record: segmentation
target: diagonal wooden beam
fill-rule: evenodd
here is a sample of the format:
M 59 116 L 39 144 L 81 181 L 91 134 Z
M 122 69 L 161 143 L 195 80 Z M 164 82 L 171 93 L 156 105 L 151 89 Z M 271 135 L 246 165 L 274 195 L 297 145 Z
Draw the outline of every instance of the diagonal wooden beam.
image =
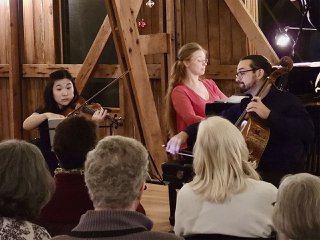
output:
M 259 27 L 253 19 L 250 14 L 247 10 L 242 0 L 225 0 L 225 2 L 236 19 L 247 36 L 249 41 L 254 45 L 258 53 L 259 54 L 263 55 L 268 58 L 270 62 L 274 64 L 278 64 L 279 58 L 268 41 Z
M 144 142 L 151 155 L 154 160 L 158 170 L 161 172 L 161 164 L 167 160 L 166 152 L 162 146 L 164 142 L 162 136 L 159 120 L 151 87 L 144 55 L 141 49 L 138 28 L 137 30 L 136 17 L 137 13 L 135 9 L 136 3 L 131 1 L 121 0 L 105 0 L 106 4 L 107 4 L 113 30 L 113 34 L 119 36 L 117 51 L 121 58 L 120 60 L 120 64 L 124 68 L 130 69 L 129 78 L 131 87 L 135 102 L 140 124 Z M 119 54 L 120 50 L 122 53 Z
M 96 65 L 103 51 L 110 36 L 112 31 L 111 28 L 109 18 L 110 17 L 106 16 L 103 22 L 89 51 L 84 61 L 79 73 L 76 78 L 76 87 L 80 94 L 83 90 L 88 80 L 92 75 Z M 135 14 L 136 12 L 135 18 L 137 17 L 138 11 L 139 9 L 135 9 Z M 140 3 L 139 8 L 140 8 L 141 4 Z M 137 2 L 142 1 L 140 0 Z M 130 0 L 133 1 L 135 0 Z
M 109 37 L 111 34 L 111 29 L 109 20 L 108 16 L 106 16 L 103 23 L 100 28 L 98 33 L 88 53 L 81 68 L 79 73 L 76 78 L 76 87 L 80 94 L 83 90 L 87 82 L 87 81 L 91 76 L 100 56 L 101 56 L 102 52 L 104 49 Z

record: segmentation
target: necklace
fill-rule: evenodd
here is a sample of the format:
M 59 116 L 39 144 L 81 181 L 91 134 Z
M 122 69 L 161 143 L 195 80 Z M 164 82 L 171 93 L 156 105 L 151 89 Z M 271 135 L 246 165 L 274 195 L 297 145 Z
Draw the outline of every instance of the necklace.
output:
M 60 174 L 77 174 L 84 175 L 84 170 L 83 168 L 69 169 L 60 168 L 56 168 L 54 172 L 55 175 Z

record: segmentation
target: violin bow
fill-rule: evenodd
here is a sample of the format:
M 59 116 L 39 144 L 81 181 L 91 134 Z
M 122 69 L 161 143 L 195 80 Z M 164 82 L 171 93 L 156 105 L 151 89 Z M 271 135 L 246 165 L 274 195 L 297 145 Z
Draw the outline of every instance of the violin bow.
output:
M 71 115 L 84 106 L 90 101 L 102 92 L 119 80 L 121 78 L 128 74 L 130 71 L 130 69 L 127 70 L 120 75 L 120 76 L 113 80 L 108 84 L 92 96 L 88 99 L 82 104 L 75 109 L 67 115 Z

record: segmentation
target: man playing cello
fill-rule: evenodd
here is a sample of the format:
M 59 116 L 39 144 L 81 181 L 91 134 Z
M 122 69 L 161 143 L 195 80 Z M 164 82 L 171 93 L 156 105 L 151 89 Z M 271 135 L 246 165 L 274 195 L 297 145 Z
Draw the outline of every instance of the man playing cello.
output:
M 270 182 L 277 186 L 284 175 L 294 173 L 302 172 L 304 169 L 304 163 L 306 151 L 306 145 L 313 140 L 314 134 L 314 128 L 312 120 L 308 113 L 299 99 L 291 93 L 279 90 L 273 85 L 270 90 L 265 96 L 257 97 L 257 94 L 272 71 L 272 66 L 266 58 L 260 55 L 249 55 L 241 59 L 237 67 L 236 82 L 239 86 L 241 92 L 253 96 L 250 102 L 246 98 L 239 103 L 226 110 L 221 113 L 222 116 L 235 123 L 244 110 L 257 116 L 266 126 L 270 128 L 270 138 L 264 151 L 257 169 L 263 180 Z M 190 126 L 170 139 L 166 148 L 168 152 L 175 154 L 179 152 L 180 146 L 188 140 L 197 138 L 196 137 L 198 123 Z

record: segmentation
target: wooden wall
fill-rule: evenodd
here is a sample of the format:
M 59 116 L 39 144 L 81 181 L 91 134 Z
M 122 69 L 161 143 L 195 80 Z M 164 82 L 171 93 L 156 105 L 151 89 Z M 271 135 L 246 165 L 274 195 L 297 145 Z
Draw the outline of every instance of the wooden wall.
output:
M 0 79 L 0 100 L 1 98 L 0 107 L 0 139 L 7 138 L 10 134 L 8 126 L 9 126 L 9 116 L 8 118 L 9 107 L 7 99 L 9 98 L 9 94 L 8 90 L 9 88 L 8 84 L 9 84 L 8 80 L 9 68 L 8 69 L 9 57 L 10 36 L 9 27 L 9 0 L 4 0 L 0 2 L 0 14 L 1 18 L 0 25 Z
M 199 42 L 208 51 L 209 61 L 206 76 L 214 79 L 222 90 L 228 95 L 234 94 L 237 90 L 233 80 L 235 75 L 236 65 L 239 59 L 248 53 L 248 45 L 246 36 L 236 20 L 231 13 L 224 0 L 158 0 L 153 8 L 148 8 L 143 1 L 137 20 L 143 19 L 147 24 L 145 28 L 138 28 L 141 35 L 153 33 L 165 32 L 169 24 L 165 22 L 168 12 L 167 6 L 173 7 L 174 31 L 170 38 L 174 40 L 173 50 L 177 49 L 184 44 L 191 41 Z M 22 71 L 21 81 L 22 85 L 22 106 L 21 111 L 23 119 L 33 112 L 42 100 L 42 94 L 46 81 L 47 74 L 62 65 L 54 65 L 61 63 L 60 53 L 61 49 L 60 37 L 59 9 L 59 0 L 31 0 L 29 1 L 21 1 L 20 14 L 24 18 L 19 20 L 24 25 L 20 30 Z M 146 64 L 158 64 L 161 68 L 151 70 L 155 74 L 151 80 L 154 98 L 158 111 L 161 125 L 163 122 L 162 118 L 163 108 L 163 101 L 167 84 L 170 68 L 164 54 L 146 55 Z M 8 58 L 7 47 L 9 43 L 7 39 L 9 22 L 8 9 L 9 0 L 1 0 L 0 13 L 4 21 L 0 21 L 0 42 L 5 44 L 0 44 L 0 89 L 1 99 L 5 99 L 8 93 Z M 0 104 L 0 140 L 11 137 L 6 126 L 10 124 L 6 114 L 9 110 L 4 100 Z M 23 131 L 23 138 L 28 140 L 38 135 L 36 131 L 30 132 Z M 70 69 L 75 77 L 79 70 L 79 66 L 66 65 L 66 68 Z M 253 3 L 256 7 L 256 0 L 245 1 Z

